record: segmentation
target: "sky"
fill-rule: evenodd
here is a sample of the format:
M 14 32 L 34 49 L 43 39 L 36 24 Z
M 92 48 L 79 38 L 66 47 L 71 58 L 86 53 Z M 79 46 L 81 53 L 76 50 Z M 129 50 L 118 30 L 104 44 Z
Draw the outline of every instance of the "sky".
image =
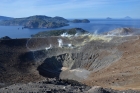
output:
M 59 16 L 66 18 L 105 18 L 109 17 L 114 18 L 123 18 L 127 16 L 129 16 L 133 18 L 140 18 L 140 0 L 1 0 L 0 3 L 0 15 L 3 16 L 13 17 L 15 18 L 26 17 L 36 15 L 44 15 L 52 17 Z

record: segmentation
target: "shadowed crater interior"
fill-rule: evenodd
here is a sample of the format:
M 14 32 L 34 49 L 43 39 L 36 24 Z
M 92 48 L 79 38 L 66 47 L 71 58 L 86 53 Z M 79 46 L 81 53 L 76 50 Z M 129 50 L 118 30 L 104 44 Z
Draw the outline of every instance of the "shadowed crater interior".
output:
M 39 74 L 45 77 L 53 78 L 56 77 L 58 78 L 60 74 L 62 66 L 62 64 L 60 60 L 59 60 L 54 56 L 50 58 L 46 58 L 43 63 L 39 66 L 38 66 L 37 70 L 39 71 Z

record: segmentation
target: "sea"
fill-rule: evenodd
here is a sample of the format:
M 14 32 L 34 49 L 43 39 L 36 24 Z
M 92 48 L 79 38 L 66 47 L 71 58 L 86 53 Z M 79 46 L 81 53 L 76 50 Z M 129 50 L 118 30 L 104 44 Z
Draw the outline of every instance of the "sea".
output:
M 32 35 L 42 31 L 46 31 L 55 30 L 64 29 L 77 28 L 81 28 L 93 34 L 102 34 L 109 31 L 119 28 L 125 27 L 136 28 L 140 28 L 140 19 L 128 19 L 130 20 L 126 19 L 90 19 L 90 23 L 69 23 L 69 26 L 65 26 L 60 28 L 55 28 L 47 29 L 49 28 L 34 29 L 30 29 L 26 28 L 22 29 L 23 26 L 0 26 L 0 37 L 9 36 L 9 37 L 14 39 L 15 38 L 30 38 L 31 36 Z

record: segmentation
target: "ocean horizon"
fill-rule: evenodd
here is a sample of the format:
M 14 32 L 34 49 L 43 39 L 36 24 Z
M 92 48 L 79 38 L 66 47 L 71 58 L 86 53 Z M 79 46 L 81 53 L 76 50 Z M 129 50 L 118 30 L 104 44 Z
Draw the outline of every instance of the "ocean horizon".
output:
M 46 31 L 55 30 L 64 29 L 77 28 L 81 28 L 93 34 L 101 34 L 115 29 L 120 28 L 126 27 L 133 28 L 140 28 L 140 19 L 128 19 L 130 20 L 122 19 L 109 19 L 111 20 L 107 19 L 89 19 L 90 21 L 90 23 L 69 23 L 69 26 L 66 26 L 58 28 L 46 28 L 30 29 L 26 28 L 22 29 L 23 26 L 0 26 L 0 37 L 9 36 L 11 38 L 30 38 L 32 34 L 35 34 L 42 31 Z

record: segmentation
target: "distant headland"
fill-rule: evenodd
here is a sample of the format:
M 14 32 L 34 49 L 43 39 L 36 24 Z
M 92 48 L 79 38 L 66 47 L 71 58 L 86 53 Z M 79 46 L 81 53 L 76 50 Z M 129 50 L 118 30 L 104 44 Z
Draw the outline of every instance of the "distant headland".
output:
M 14 18 L 10 20 L 4 20 L 0 22 L 0 25 L 8 26 L 12 26 L 10 25 L 15 26 L 24 26 L 24 28 L 56 28 L 65 26 L 69 25 L 66 23 L 70 22 L 68 20 L 62 17 L 57 17 L 59 16 L 54 17 L 50 17 L 43 15 L 34 15 L 36 16 L 32 16 L 21 18 Z

